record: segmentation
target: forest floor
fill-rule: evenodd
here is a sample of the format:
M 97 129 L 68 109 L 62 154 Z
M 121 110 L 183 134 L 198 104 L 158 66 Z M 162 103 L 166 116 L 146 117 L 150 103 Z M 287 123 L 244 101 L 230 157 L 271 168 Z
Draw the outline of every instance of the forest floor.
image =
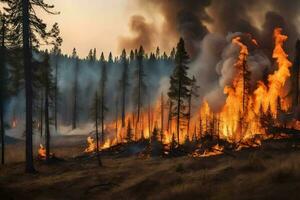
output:
M 56 155 L 65 159 L 47 165 L 42 161 L 35 160 L 35 166 L 39 173 L 34 174 L 24 174 L 24 163 L 17 152 L 22 152 L 23 142 L 8 145 L 8 164 L 0 168 L 0 200 L 12 199 L 47 200 L 53 199 L 57 200 L 76 199 L 152 199 L 235 199 L 299 199 L 300 183 L 300 146 L 300 142 L 293 140 L 274 140 L 264 142 L 260 148 L 241 150 L 230 155 L 226 154 L 204 158 L 195 158 L 188 156 L 173 158 L 143 158 L 136 156 L 125 157 L 107 156 L 102 157 L 104 167 L 98 167 L 95 157 L 88 156 L 81 156 L 84 148 L 83 137 L 78 136 L 77 140 L 69 146 L 63 145 L 62 138 L 54 139 L 58 142 L 52 147 Z

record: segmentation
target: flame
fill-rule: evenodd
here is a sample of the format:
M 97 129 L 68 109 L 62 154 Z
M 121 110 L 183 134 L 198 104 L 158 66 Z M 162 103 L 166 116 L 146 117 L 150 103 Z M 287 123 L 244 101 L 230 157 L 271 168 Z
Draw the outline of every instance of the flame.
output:
M 218 144 L 217 144 L 214 146 L 209 150 L 205 150 L 204 153 L 200 154 L 202 153 L 198 153 L 200 152 L 197 150 L 196 151 L 192 153 L 192 157 L 206 157 L 215 156 L 223 154 L 224 148 L 224 147 Z
M 46 158 L 46 150 L 42 144 L 41 143 L 38 150 L 38 154 L 39 158 L 43 158 L 42 159 Z
M 90 136 L 88 136 L 87 139 L 87 147 L 84 151 L 84 152 L 89 153 L 95 152 L 97 149 L 97 144 L 95 140 Z M 99 144 L 99 149 L 100 151 L 111 147 L 112 146 L 116 144 L 116 139 L 110 140 L 112 139 L 107 139 L 103 144 Z
M 87 136 L 87 142 L 88 146 L 84 151 L 84 152 L 89 153 L 94 152 L 96 149 L 96 143 L 95 143 L 93 138 L 89 136 L 88 138 Z
M 281 108 L 285 111 L 289 110 L 290 105 L 290 101 L 281 98 L 281 93 L 283 92 L 283 88 L 287 80 L 290 76 L 290 68 L 293 64 L 288 60 L 288 56 L 283 49 L 283 43 L 287 40 L 287 36 L 281 34 L 282 30 L 281 28 L 276 28 L 274 31 L 275 44 L 275 48 L 273 52 L 273 57 L 276 61 L 278 68 L 273 74 L 269 75 L 268 80 L 268 87 L 262 82 L 258 82 L 258 87 L 254 93 L 256 94 L 255 109 L 256 113 L 260 113 L 260 108 L 262 108 L 265 114 L 269 108 L 275 118 L 277 114 L 278 103 L 280 103 Z M 278 100 L 280 97 L 282 101 L 278 102 Z

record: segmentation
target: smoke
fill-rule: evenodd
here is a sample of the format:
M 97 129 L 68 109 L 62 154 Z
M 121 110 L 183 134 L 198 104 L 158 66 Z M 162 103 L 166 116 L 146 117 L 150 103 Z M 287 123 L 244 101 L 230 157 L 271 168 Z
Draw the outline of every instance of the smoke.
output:
M 151 23 L 147 23 L 145 18 L 139 15 L 135 15 L 131 17 L 131 20 L 129 24 L 130 29 L 133 35 L 132 37 L 121 37 L 119 43 L 119 49 L 124 49 L 122 48 L 129 49 L 138 49 L 142 44 L 146 51 L 150 51 L 154 49 L 156 47 L 155 46 L 152 41 L 154 41 L 154 37 L 156 34 L 156 30 L 155 26 Z
M 198 51 L 199 47 L 199 43 L 208 32 L 207 27 L 201 21 L 210 21 L 210 19 L 205 10 L 205 9 L 209 4 L 211 0 L 184 0 L 186 1 L 178 0 L 167 1 L 155 0 L 136 0 L 136 2 L 142 10 L 145 10 L 146 14 L 151 15 L 156 14 L 160 14 L 163 19 L 163 22 L 159 30 L 155 30 L 151 24 L 144 23 L 145 26 L 135 27 L 140 29 L 133 32 L 143 32 L 143 37 L 148 38 L 154 38 L 148 43 L 142 45 L 153 46 L 155 45 L 149 45 L 150 42 L 154 43 L 154 41 L 159 41 L 161 46 L 163 50 L 168 50 L 175 46 L 175 42 L 177 41 L 180 36 L 184 38 L 186 43 L 188 52 L 192 55 L 196 55 Z M 131 46 L 135 46 L 139 45 L 139 40 L 137 40 L 137 36 L 133 38 L 127 38 L 125 41 L 128 43 L 124 43 L 124 38 L 120 40 L 119 47 L 129 47 L 125 44 L 131 44 Z M 144 30 L 144 29 L 151 30 L 150 32 Z M 149 50 L 155 50 L 153 48 Z
M 250 45 L 252 39 L 249 34 L 235 33 L 231 33 L 226 37 L 219 34 L 210 34 L 206 35 L 201 44 L 201 53 L 197 59 L 190 65 L 190 73 L 196 75 L 197 83 L 200 87 L 199 93 L 200 95 L 199 101 L 203 100 L 207 101 L 211 109 L 216 112 L 220 110 L 225 103 L 226 97 L 224 93 L 224 88 L 231 85 L 236 74 L 237 73 L 236 68 L 233 67 L 237 60 L 239 54 L 240 48 L 231 42 L 233 38 L 238 36 L 242 38 L 243 42 L 249 44 L 249 55 L 246 64 L 251 75 L 250 78 L 250 84 L 253 89 L 256 85 L 257 81 L 262 79 L 264 74 L 263 72 L 267 69 L 271 67 L 271 63 L 263 51 L 259 50 L 254 44 Z
M 201 42 L 205 35 L 210 32 L 219 33 L 225 36 L 231 32 L 239 32 L 251 34 L 258 42 L 267 55 L 271 56 L 271 48 L 273 44 L 272 37 L 272 33 L 275 27 L 282 27 L 289 38 L 286 44 L 288 53 L 292 52 L 296 40 L 299 35 L 295 24 L 299 15 L 300 2 L 291 0 L 284 1 L 280 0 L 246 0 L 248 1 L 234 0 L 177 0 L 164 1 L 158 0 L 134 0 L 140 9 L 144 11 L 147 16 L 159 15 L 163 18 L 163 22 L 160 27 L 153 29 L 152 24 L 143 23 L 143 26 L 137 26 L 133 33 L 142 33 L 146 39 L 145 46 L 150 47 L 149 49 L 153 51 L 153 41 L 165 41 L 159 43 L 163 49 L 168 50 L 174 46 L 179 37 L 183 37 L 186 42 L 187 49 L 192 58 L 195 58 L 199 53 Z M 135 34 L 138 36 L 131 38 L 127 38 L 126 43 L 120 40 L 120 47 L 135 47 L 140 45 L 140 39 L 138 39 L 141 34 Z

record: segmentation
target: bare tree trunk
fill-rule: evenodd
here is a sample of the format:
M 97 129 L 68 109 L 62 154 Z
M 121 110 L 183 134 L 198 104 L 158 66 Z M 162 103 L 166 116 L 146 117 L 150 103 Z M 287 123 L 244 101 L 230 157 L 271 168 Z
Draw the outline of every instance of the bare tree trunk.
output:
M 116 101 L 116 109 L 115 124 L 115 128 L 116 134 L 115 132 L 116 136 L 116 141 L 118 145 L 118 98 Z
M 188 116 L 187 131 L 187 135 L 189 138 L 190 126 L 191 112 L 191 106 L 192 98 L 192 94 L 190 94 L 188 100 Z
M 0 121 L 1 125 L 0 129 L 1 135 L 1 164 L 4 165 L 5 163 L 5 133 L 4 114 L 4 104 L 5 92 L 4 92 L 6 85 L 3 85 L 2 87 L 3 91 L 2 89 L 0 96 Z M 1 64 L 2 70 L 1 70 L 3 78 L 4 79 L 6 78 L 3 72 L 5 71 L 6 53 L 5 41 L 6 33 L 6 23 L 3 17 L 2 24 L 2 29 L 1 54 Z M 7 84 L 3 82 L 2 82 L 2 84 Z
M 99 108 L 98 103 L 98 95 L 96 91 L 96 100 L 95 104 L 96 102 L 95 108 L 96 112 L 95 114 L 95 118 L 96 134 L 96 150 L 97 158 L 99 166 L 102 166 L 102 162 L 100 157 L 99 148 L 100 150 L 99 145 L 99 138 L 98 123 L 98 113 L 99 109 L 98 106 Z
M 178 97 L 177 106 L 177 134 L 178 146 L 180 143 L 180 120 L 181 104 L 181 80 L 179 80 L 178 89 L 178 95 L 177 99 Z
M 101 135 L 102 145 L 104 142 L 104 93 L 102 90 L 101 101 Z
M 75 74 L 74 85 L 74 91 L 73 89 L 74 96 L 73 109 L 72 124 L 72 128 L 73 130 L 77 128 L 77 100 L 78 96 L 77 98 L 78 92 L 78 58 L 76 58 Z
M 26 163 L 25 170 L 27 173 L 31 173 L 35 172 L 33 161 L 33 150 L 32 135 L 33 131 L 32 122 L 32 100 L 33 96 L 32 85 L 32 76 L 31 57 L 30 37 L 29 14 L 29 0 L 22 0 L 22 11 L 23 15 L 22 18 L 23 22 L 22 20 L 23 48 L 24 69 L 25 75 L 25 84 L 26 106 L 26 141 L 25 149 L 26 155 Z
M 151 114 L 150 103 L 148 103 L 148 127 L 149 131 L 148 129 L 149 133 L 149 137 L 151 140 L 151 131 L 152 133 L 151 124 Z
M 161 142 L 163 142 L 164 127 L 164 97 L 162 92 L 161 97 Z
M 58 110 L 57 108 L 58 104 L 57 106 L 58 102 L 58 59 L 57 61 L 58 57 L 56 57 L 55 60 L 55 84 L 54 99 L 54 121 L 55 131 L 57 132 L 58 123 L 57 120 L 57 112 Z M 58 56 L 57 54 L 56 56 Z
M 122 127 L 124 128 L 126 125 L 125 119 L 126 107 L 126 83 L 123 83 L 122 88 Z
M 49 87 L 48 83 L 46 83 L 45 94 L 45 114 L 45 136 L 46 142 L 45 140 L 46 146 L 46 162 L 49 162 L 50 160 L 50 130 L 49 113 Z
M 41 105 L 40 112 L 40 137 L 44 136 L 43 135 L 43 122 L 44 108 L 43 110 L 44 106 L 44 95 L 42 90 L 41 92 L 41 100 L 40 104 L 41 102 L 40 107 Z
M 168 132 L 172 134 L 172 110 L 173 104 L 171 100 L 170 99 L 169 106 L 168 121 Z
M 0 127 L 1 135 L 1 164 L 4 165 L 5 163 L 5 134 L 4 115 L 3 100 L 1 103 L 0 113 L 0 117 L 1 129 Z

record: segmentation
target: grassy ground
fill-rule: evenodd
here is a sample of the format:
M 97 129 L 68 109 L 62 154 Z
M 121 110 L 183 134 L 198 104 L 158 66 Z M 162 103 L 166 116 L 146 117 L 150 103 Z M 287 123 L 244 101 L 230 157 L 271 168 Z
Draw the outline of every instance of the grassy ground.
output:
M 139 158 L 135 156 L 123 158 L 118 158 L 114 156 L 103 156 L 104 167 L 98 167 L 96 159 L 88 156 L 74 158 L 81 153 L 83 148 L 79 142 L 72 146 L 55 146 L 53 150 L 66 160 L 48 165 L 40 161 L 35 162 L 38 173 L 33 175 L 24 174 L 24 161 L 12 161 L 7 165 L 0 168 L 0 199 L 30 199 L 34 200 L 53 199 L 57 200 L 64 199 L 162 199 L 254 199 L 299 199 L 300 183 L 300 150 L 291 141 L 272 141 L 265 143 L 261 149 L 244 150 L 232 153 L 236 156 L 224 155 L 206 158 L 192 158 L 188 156 L 176 158 Z M 8 147 L 9 151 L 13 149 L 20 152 L 21 144 L 15 144 Z

